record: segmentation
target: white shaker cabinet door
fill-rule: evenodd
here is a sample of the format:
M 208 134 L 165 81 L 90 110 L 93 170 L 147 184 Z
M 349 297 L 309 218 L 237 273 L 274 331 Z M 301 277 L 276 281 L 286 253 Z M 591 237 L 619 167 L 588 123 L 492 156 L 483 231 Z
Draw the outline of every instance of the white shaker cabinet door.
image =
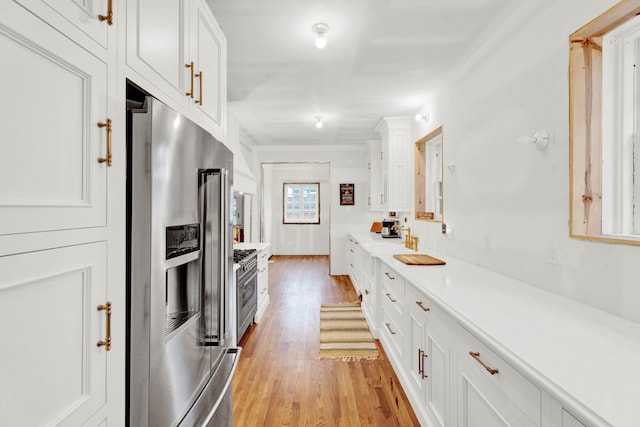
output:
M 66 34 L 72 39 L 81 43 L 92 51 L 108 50 L 114 39 L 110 38 L 110 32 L 115 31 L 115 22 L 113 6 L 109 18 L 109 0 L 93 0 L 89 1 L 67 0 L 12 0 L 19 3 L 59 30 Z M 86 40 L 79 40 L 82 36 L 86 36 Z M 111 2 L 112 5 L 117 2 Z
M 106 312 L 97 310 L 97 306 L 106 304 L 106 242 L 95 243 L 0 257 L 0 323 L 2 342 L 0 354 L 0 426 L 80 426 L 88 420 L 107 419 L 107 352 L 104 346 L 97 346 L 98 341 L 106 339 Z M 112 307 L 121 312 L 125 307 Z M 120 346 L 124 337 L 117 337 Z
M 193 25 L 195 30 L 191 33 L 195 37 L 192 43 L 192 56 L 196 58 L 196 78 L 194 103 L 200 116 L 204 119 L 207 126 L 211 128 L 218 139 L 224 139 L 224 129 L 226 105 L 226 40 L 207 5 L 203 2 L 196 2 L 198 6 L 194 15 L 195 21 Z
M 130 74 L 130 78 L 160 99 L 164 98 L 159 90 L 184 109 L 190 108 L 189 104 L 194 96 L 192 84 L 195 69 L 189 65 L 196 59 L 190 57 L 189 42 L 191 11 L 191 1 L 185 0 L 129 0 L 125 3 L 127 8 L 126 53 L 126 62 L 140 77 Z M 156 88 L 145 86 L 144 80 L 148 81 Z
M 3 55 L 3 64 L 0 68 L 0 128 L 3 132 L 0 147 L 0 235 L 20 233 L 104 226 L 106 222 L 106 199 L 107 165 L 98 162 L 98 158 L 107 156 L 107 128 L 99 128 L 98 123 L 105 123 L 108 117 L 107 104 L 107 64 L 49 26 L 16 4 L 12 2 L 5 5 L 0 16 L 0 51 Z M 117 161 L 124 161 L 124 153 L 117 153 Z

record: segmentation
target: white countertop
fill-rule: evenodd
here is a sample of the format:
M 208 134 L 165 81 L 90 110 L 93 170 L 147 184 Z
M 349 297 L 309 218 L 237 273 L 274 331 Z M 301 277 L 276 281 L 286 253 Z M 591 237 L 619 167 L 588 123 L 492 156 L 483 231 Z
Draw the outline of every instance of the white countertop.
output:
M 259 251 L 263 250 L 269 247 L 271 243 L 257 242 L 244 242 L 236 244 L 233 245 L 233 249 L 255 249 Z
M 350 233 L 367 252 L 381 259 L 458 320 L 457 321 L 499 352 L 507 360 L 571 409 L 578 409 L 582 415 L 585 407 L 597 416 L 584 420 L 594 425 L 605 425 L 602 420 L 614 426 L 640 426 L 640 325 L 519 281 L 434 251 L 419 251 L 443 260 L 448 264 L 441 266 L 408 266 L 392 257 L 394 253 L 408 253 L 401 243 L 392 243 L 372 233 Z

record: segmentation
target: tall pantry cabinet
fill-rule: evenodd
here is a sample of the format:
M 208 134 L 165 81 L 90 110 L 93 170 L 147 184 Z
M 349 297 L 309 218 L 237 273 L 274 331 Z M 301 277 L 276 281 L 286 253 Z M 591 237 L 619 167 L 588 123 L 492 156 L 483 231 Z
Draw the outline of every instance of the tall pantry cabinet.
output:
M 0 7 L 0 51 L 4 59 L 0 72 L 0 128 L 4 134 L 0 146 L 0 326 L 2 349 L 0 356 L 0 425 L 94 425 L 119 424 L 124 415 L 125 229 L 124 206 L 125 170 L 123 112 L 119 111 L 116 94 L 116 27 L 97 15 L 107 16 L 108 1 L 85 2 L 42 0 L 4 1 Z M 111 17 L 116 23 L 119 17 L 116 12 Z M 108 154 L 109 138 L 113 155 Z
M 0 72 L 0 129 L 4 132 L 0 146 L 0 338 L 3 349 L 0 353 L 0 425 L 119 426 L 125 423 L 126 277 L 126 82 L 127 78 L 211 132 L 219 139 L 224 139 L 226 115 L 226 41 L 204 0 L 96 0 L 85 2 L 70 0 L 5 0 L 0 6 L 0 52 L 4 60 Z M 196 76 L 192 96 L 187 94 L 191 85 L 190 70 L 184 65 L 191 62 L 204 79 L 201 87 Z M 143 49 L 141 62 L 136 49 Z

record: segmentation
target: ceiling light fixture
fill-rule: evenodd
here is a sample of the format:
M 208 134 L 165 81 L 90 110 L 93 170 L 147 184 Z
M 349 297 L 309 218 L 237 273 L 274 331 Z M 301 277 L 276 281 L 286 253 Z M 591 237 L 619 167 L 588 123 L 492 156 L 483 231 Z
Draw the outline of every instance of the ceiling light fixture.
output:
M 329 30 L 329 26 L 327 24 L 323 23 L 318 23 L 314 25 L 313 24 L 312 30 L 317 34 L 317 38 L 316 39 L 315 44 L 318 49 L 323 49 L 326 45 L 326 40 L 324 36 L 325 33 Z
M 323 127 L 323 124 L 321 116 L 316 116 L 316 127 L 319 129 Z

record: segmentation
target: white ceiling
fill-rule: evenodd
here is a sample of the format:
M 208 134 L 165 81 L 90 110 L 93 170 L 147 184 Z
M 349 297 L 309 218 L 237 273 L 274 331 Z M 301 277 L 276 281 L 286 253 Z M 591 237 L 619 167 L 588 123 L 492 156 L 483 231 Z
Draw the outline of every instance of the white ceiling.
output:
M 413 115 L 421 109 L 432 92 L 474 52 L 492 30 L 510 15 L 523 0 L 207 0 L 228 41 L 228 99 L 231 111 L 241 125 L 240 131 L 243 142 L 264 145 L 333 145 L 360 144 L 377 136 L 373 129 L 382 116 Z M 331 29 L 326 33 L 327 47 L 321 51 L 314 46 L 315 34 L 310 27 L 319 22 L 327 23 Z M 315 127 L 315 116 L 323 116 L 324 126 L 321 130 Z

